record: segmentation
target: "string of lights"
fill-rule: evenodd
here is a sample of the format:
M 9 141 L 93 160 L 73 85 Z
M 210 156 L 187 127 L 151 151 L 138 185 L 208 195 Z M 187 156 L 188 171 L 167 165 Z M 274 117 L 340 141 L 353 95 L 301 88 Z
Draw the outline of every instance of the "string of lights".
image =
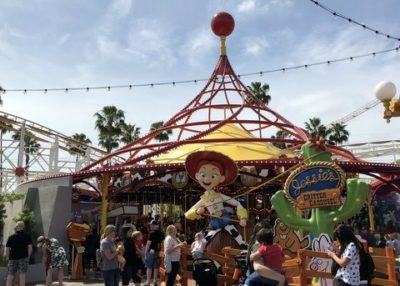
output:
M 20 89 L 7 89 L 3 88 L 0 92 L 4 94 L 12 92 L 21 92 L 25 93 L 32 92 L 42 92 L 44 93 L 62 91 L 66 92 L 75 91 L 84 91 L 88 92 L 91 90 L 105 90 L 110 91 L 113 89 L 131 89 L 141 87 L 148 87 L 163 86 L 167 85 L 174 86 L 178 84 L 190 84 L 188 83 L 196 84 L 199 82 L 204 82 L 208 80 L 206 77 L 201 79 L 188 80 L 184 80 L 165 82 L 159 82 L 138 84 L 120 85 L 97 86 L 91 87 L 74 87 L 58 88 L 54 88 Z M 238 74 L 238 77 L 244 77 L 256 75 L 262 76 L 265 74 L 295 70 L 302 69 L 307 69 L 307 68 L 326 64 L 329 65 L 335 63 L 346 61 L 351 61 L 362 58 L 384 54 L 395 51 L 398 52 L 400 48 L 400 46 L 390 49 L 384 50 L 358 55 L 328 60 L 306 64 L 284 67 L 266 70 L 261 71 Z
M 359 26 L 376 34 L 376 35 L 380 35 L 386 37 L 387 39 L 391 39 L 395 40 L 400 41 L 400 38 L 392 36 L 388 34 L 381 32 L 378 30 L 370 27 L 357 21 L 350 18 L 338 12 L 337 12 L 330 8 L 319 3 L 319 1 L 313 0 L 309 0 L 319 7 L 335 16 L 345 20 L 348 22 Z

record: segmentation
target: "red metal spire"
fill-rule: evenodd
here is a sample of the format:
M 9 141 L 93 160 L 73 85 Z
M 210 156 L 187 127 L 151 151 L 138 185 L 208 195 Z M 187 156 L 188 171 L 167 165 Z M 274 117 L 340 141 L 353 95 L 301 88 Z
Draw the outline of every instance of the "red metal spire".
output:
M 233 124 L 254 135 L 253 142 L 277 142 L 289 144 L 293 150 L 297 149 L 308 139 L 304 130 L 296 126 L 261 102 L 241 81 L 234 71 L 226 54 L 225 39 L 232 33 L 235 24 L 232 16 L 225 12 L 214 15 L 211 24 L 212 31 L 221 38 L 221 54 L 214 70 L 208 82 L 196 97 L 170 119 L 160 128 L 106 156 L 86 167 L 83 172 L 109 166 L 110 159 L 123 158 L 123 163 L 117 165 L 121 167 L 134 166 L 151 163 L 155 157 L 185 144 L 191 144 L 201 141 L 202 138 L 226 124 Z M 171 130 L 176 137 L 174 141 L 168 142 L 157 142 L 156 137 L 159 133 Z M 336 148 L 332 149 L 328 148 L 328 150 L 352 160 L 357 160 L 352 154 L 344 150 Z M 289 134 L 290 139 L 271 138 L 280 130 Z

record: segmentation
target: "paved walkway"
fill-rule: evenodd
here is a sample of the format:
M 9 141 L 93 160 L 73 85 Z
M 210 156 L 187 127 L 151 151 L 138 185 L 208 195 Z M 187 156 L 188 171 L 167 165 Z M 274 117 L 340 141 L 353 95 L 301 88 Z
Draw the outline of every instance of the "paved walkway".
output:
M 81 280 L 77 281 L 65 280 L 63 284 L 63 286 L 81 286 L 85 285 L 96 286 L 104 286 L 104 282 L 99 280 Z M 44 281 L 43 283 L 39 283 L 27 284 L 27 286 L 45 286 Z M 53 282 L 52 286 L 58 286 L 58 282 Z M 140 284 L 135 284 L 132 282 L 131 281 L 130 286 L 138 285 Z M 143 286 L 144 284 L 144 282 L 139 285 Z
M 104 286 L 104 282 L 103 281 L 99 279 L 95 280 L 85 280 L 73 281 L 66 279 L 63 284 L 63 286 L 82 286 L 86 285 L 95 286 Z M 27 284 L 27 286 L 45 286 L 45 285 L 44 281 L 43 283 L 35 283 Z M 139 286 L 137 285 L 143 286 L 145 285 L 145 281 L 141 280 L 143 281 L 139 284 L 135 284 L 132 282 L 128 285 L 133 286 Z M 194 281 L 190 280 L 188 281 L 189 286 L 195 286 L 195 285 Z M 52 286 L 58 286 L 58 282 L 53 282 Z M 179 285 L 181 284 L 176 284 Z

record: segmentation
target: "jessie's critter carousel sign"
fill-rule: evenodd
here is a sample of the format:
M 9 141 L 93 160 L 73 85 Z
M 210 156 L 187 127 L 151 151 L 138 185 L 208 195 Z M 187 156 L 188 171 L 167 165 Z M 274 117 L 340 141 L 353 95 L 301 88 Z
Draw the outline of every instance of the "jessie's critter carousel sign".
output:
M 341 205 L 340 194 L 345 182 L 345 174 L 343 170 L 335 164 L 330 162 L 317 162 L 302 166 L 295 170 L 288 178 L 285 184 L 284 190 L 289 200 L 293 201 L 296 206 L 301 209 L 338 206 Z

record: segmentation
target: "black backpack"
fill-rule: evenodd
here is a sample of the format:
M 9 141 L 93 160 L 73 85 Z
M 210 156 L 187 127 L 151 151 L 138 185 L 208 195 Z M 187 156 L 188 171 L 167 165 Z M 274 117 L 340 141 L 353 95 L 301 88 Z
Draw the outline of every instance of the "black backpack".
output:
M 375 269 L 376 268 L 372 257 L 369 253 L 365 252 L 364 248 L 362 247 L 361 246 L 360 255 L 360 280 L 366 280 L 370 281 L 373 277 Z

